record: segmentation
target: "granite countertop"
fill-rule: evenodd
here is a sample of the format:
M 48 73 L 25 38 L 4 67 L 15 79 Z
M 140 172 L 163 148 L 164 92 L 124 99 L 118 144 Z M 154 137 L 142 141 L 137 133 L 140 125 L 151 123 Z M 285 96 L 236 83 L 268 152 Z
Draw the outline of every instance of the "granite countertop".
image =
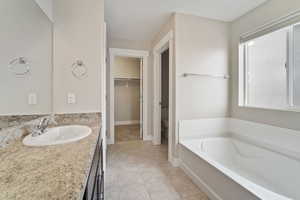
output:
M 27 147 L 23 145 L 21 139 L 17 140 L 14 144 L 8 146 L 0 150 L 0 199 L 11 200 L 30 200 L 56 200 L 81 199 L 85 186 L 98 137 L 100 130 L 100 123 L 75 123 L 79 125 L 87 125 L 93 129 L 92 134 L 81 140 L 73 143 L 43 147 Z

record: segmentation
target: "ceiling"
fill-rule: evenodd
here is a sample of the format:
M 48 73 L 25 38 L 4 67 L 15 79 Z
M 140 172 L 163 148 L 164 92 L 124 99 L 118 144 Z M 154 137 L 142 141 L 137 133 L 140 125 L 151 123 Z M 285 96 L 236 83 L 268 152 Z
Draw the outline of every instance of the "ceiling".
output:
M 108 30 L 109 38 L 123 39 L 127 40 L 142 41 L 152 40 L 162 26 L 166 23 L 173 12 L 185 13 L 228 22 L 234 20 L 267 1 L 268 0 L 106 0 L 105 5 L 105 19 L 108 26 Z

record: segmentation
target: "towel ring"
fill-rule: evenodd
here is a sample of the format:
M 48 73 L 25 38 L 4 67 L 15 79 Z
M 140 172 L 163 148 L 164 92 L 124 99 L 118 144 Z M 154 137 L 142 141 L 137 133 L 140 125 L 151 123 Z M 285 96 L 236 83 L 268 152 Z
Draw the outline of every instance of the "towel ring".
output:
M 76 78 L 81 80 L 86 78 L 88 74 L 88 70 L 84 63 L 82 62 L 84 61 L 78 60 L 76 62 L 72 64 L 72 75 Z
M 29 63 L 27 58 L 23 57 L 19 57 L 10 61 L 8 66 L 11 72 L 17 77 L 26 77 L 24 76 L 29 75 L 30 71 L 31 71 Z

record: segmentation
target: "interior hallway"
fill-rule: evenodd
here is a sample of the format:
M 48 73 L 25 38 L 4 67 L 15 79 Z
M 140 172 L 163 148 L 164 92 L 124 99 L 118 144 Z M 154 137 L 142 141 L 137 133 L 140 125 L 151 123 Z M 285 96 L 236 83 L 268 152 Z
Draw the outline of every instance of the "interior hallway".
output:
M 109 200 L 208 200 L 208 198 L 184 173 L 181 169 L 172 167 L 167 160 L 167 145 L 153 146 L 151 142 L 135 141 L 130 141 L 108 146 L 108 159 L 106 175 L 106 199 Z

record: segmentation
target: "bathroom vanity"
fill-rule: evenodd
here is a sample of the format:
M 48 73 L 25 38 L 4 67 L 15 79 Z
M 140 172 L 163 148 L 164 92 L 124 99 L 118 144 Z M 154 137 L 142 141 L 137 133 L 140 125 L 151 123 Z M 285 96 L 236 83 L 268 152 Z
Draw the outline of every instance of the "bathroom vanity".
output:
M 50 199 L 65 200 L 83 200 L 103 199 L 103 176 L 101 131 L 100 84 L 89 84 L 99 80 L 100 73 L 94 71 L 92 66 L 87 64 L 95 58 L 85 55 L 87 49 L 82 47 L 83 51 L 76 53 L 77 57 L 63 55 L 62 59 L 64 64 L 57 63 L 53 58 L 53 54 L 62 55 L 59 49 L 60 44 L 71 49 L 77 48 L 74 42 L 68 43 L 72 34 L 66 38 L 53 37 L 54 27 L 67 18 L 68 12 L 62 11 L 62 19 L 56 18 L 56 24 L 54 24 L 51 16 L 52 8 L 68 5 L 69 2 L 56 1 L 56 5 L 52 7 L 52 1 L 47 1 L 28 0 L 24 1 L 14 0 L 1 1 L 0 11 L 2 26 L 0 41 L 1 45 L 0 66 L 0 89 L 1 93 L 0 110 L 0 200 L 46 200 Z M 64 24 L 65 31 L 71 33 L 68 28 L 73 27 L 74 21 L 69 25 Z M 55 116 L 54 122 L 50 124 L 47 118 Z M 55 42 L 54 38 L 63 39 Z M 62 72 L 55 70 L 56 66 Z M 84 45 L 80 41 L 80 48 Z M 61 12 L 57 8 L 55 12 Z M 92 77 L 90 73 L 94 73 Z
M 101 128 L 100 113 L 94 113 L 90 114 L 77 114 L 57 115 L 56 120 L 58 124 L 54 126 L 79 125 L 90 127 L 92 131 L 90 135 L 83 139 L 75 142 L 70 143 L 38 147 L 25 146 L 22 141 L 24 136 L 11 143 L 5 147 L 0 149 L 0 158 L 1 162 L 0 169 L 0 199 L 12 200 L 13 199 L 35 200 L 48 199 L 59 199 L 64 200 L 71 199 L 82 200 L 101 199 L 103 196 L 103 178 L 102 157 Z

